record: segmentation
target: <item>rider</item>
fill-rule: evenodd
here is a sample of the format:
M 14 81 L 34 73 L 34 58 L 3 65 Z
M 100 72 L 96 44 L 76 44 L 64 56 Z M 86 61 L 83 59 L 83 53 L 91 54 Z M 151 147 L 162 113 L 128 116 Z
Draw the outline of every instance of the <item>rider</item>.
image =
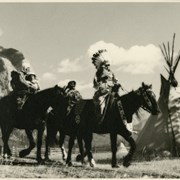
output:
M 68 97 L 68 99 L 69 101 L 68 100 L 67 114 L 69 114 L 72 108 L 76 103 L 82 99 L 82 97 L 80 93 L 75 89 L 76 85 L 76 81 L 72 81 L 74 80 L 70 81 L 69 81 L 67 85 L 67 86 L 64 87 L 64 92 L 66 97 Z
M 106 54 L 107 50 L 106 49 L 100 50 L 97 53 L 93 54 L 92 61 L 92 62 L 95 66 L 97 70 L 95 75 L 93 83 L 94 87 L 96 90 L 93 98 L 96 105 L 100 106 L 101 115 L 102 113 L 103 115 L 103 117 L 102 117 L 100 122 L 101 124 L 105 115 L 106 114 L 103 114 L 103 110 L 106 112 L 106 108 L 105 110 L 103 109 L 108 107 L 107 106 L 108 103 L 112 103 L 113 99 L 119 96 L 118 91 L 121 86 L 118 82 L 118 80 L 116 79 L 114 74 L 110 69 L 109 57 Z M 118 100 L 118 104 L 120 115 L 126 125 L 126 119 L 125 117 L 123 108 L 120 100 Z
M 112 90 L 114 86 L 119 87 L 120 87 L 120 85 L 115 77 L 114 73 L 110 70 L 110 64 L 108 60 L 108 59 L 105 58 L 104 53 L 108 51 L 105 50 L 99 50 L 97 53 L 93 54 L 92 61 L 92 62 L 95 66 L 97 70 L 94 78 L 93 85 L 96 90 L 93 98 L 95 101 L 97 103 L 102 105 L 104 101 L 104 98 L 108 95 L 106 94 L 110 94 L 112 92 L 114 95 L 114 93 Z M 103 108 L 101 105 L 101 113 L 102 115 Z
M 31 93 L 35 93 L 40 90 L 40 88 L 36 75 L 33 71 L 30 70 L 30 67 L 28 67 L 26 71 L 25 78 L 29 85 L 29 88 Z
M 17 109 L 20 110 L 27 99 L 29 94 L 33 94 L 37 92 L 40 89 L 39 84 L 36 78 L 36 75 L 31 71 L 30 70 L 30 66 L 25 63 L 24 63 L 20 72 L 12 71 L 11 74 L 11 79 L 12 77 L 11 83 L 10 81 L 15 97 L 16 97 Z

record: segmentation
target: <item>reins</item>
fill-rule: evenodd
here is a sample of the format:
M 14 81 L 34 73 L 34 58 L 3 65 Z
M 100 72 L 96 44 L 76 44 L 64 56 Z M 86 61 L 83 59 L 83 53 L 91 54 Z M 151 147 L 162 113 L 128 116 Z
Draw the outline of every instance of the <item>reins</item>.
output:
M 142 93 L 140 90 L 138 90 L 136 91 L 137 95 L 139 95 L 143 96 L 144 99 L 147 104 L 150 108 L 152 108 L 152 104 L 150 100 L 147 95 L 147 92 L 146 91 Z M 141 108 L 145 110 L 150 113 L 150 110 L 145 107 L 142 105 L 141 104 Z

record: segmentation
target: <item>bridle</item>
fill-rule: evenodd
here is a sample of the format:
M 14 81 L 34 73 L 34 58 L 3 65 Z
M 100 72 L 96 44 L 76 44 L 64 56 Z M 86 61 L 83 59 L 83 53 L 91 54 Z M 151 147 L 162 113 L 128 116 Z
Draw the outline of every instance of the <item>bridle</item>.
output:
M 143 91 L 144 90 L 140 89 L 136 91 L 136 94 L 143 97 L 145 101 L 145 102 L 148 106 L 151 110 L 153 107 L 152 103 L 150 99 L 147 94 L 148 91 L 147 90 Z M 141 104 L 141 108 L 150 113 L 152 112 L 146 107 L 142 105 Z M 153 93 L 152 91 L 151 93 Z

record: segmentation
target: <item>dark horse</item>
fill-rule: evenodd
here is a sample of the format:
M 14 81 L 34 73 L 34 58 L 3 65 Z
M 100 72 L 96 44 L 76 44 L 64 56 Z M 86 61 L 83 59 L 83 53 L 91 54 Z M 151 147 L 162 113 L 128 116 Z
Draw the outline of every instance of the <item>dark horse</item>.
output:
M 17 111 L 15 105 L 13 97 L 13 95 L 9 95 L 4 97 L 0 100 L 0 111 L 1 109 L 0 118 L 0 123 L 2 134 L 2 139 L 4 144 L 4 148 L 3 153 L 5 155 L 12 156 L 11 151 L 8 144 L 9 137 L 11 133 L 14 128 L 21 129 L 25 129 L 25 131 L 29 140 L 29 146 L 28 148 L 23 150 L 19 153 L 20 157 L 24 157 L 30 153 L 31 151 L 35 146 L 35 144 L 32 133 L 35 128 L 38 132 L 37 137 L 37 159 L 38 163 L 42 163 L 41 152 L 42 138 L 45 126 L 45 121 L 44 121 L 48 108 L 57 101 L 57 97 L 59 93 L 59 88 L 58 86 L 54 86 L 54 87 L 40 91 L 35 94 L 29 96 L 22 108 L 21 110 Z
M 116 156 L 117 146 L 116 142 L 118 133 L 120 135 L 129 143 L 130 147 L 128 154 L 124 157 L 123 165 L 127 167 L 129 166 L 133 156 L 136 146 L 134 139 L 132 137 L 131 133 L 126 127 L 119 112 L 118 102 L 121 100 L 125 115 L 128 123 L 132 122 L 132 118 L 133 114 L 137 112 L 140 107 L 155 115 L 157 115 L 159 111 L 155 96 L 151 89 L 151 85 L 149 86 L 142 83 L 142 86 L 136 90 L 129 93 L 121 97 L 115 98 L 113 102 L 110 104 L 103 121 L 99 126 L 99 120 L 95 112 L 95 105 L 93 100 L 83 100 L 79 103 L 83 103 L 83 107 L 78 113 L 78 107 L 76 106 L 82 107 L 77 104 L 71 112 L 69 116 L 64 116 L 64 121 L 60 112 L 61 107 L 65 107 L 67 103 L 67 99 L 61 96 L 61 101 L 59 101 L 58 107 L 54 107 L 55 115 L 57 120 L 61 121 L 62 126 L 60 130 L 63 135 L 60 141 L 63 142 L 64 135 L 66 134 L 70 135 L 68 155 L 66 162 L 68 165 L 72 165 L 71 160 L 71 156 L 72 150 L 74 143 L 75 138 L 77 137 L 80 149 L 81 157 L 81 161 L 83 164 L 84 152 L 82 144 L 82 139 L 85 143 L 85 146 L 87 155 L 91 166 L 94 166 L 93 158 L 91 150 L 92 138 L 93 133 L 103 134 L 110 133 L 111 144 L 112 154 L 112 167 L 118 167 Z M 80 117 L 80 121 L 77 121 L 78 114 Z

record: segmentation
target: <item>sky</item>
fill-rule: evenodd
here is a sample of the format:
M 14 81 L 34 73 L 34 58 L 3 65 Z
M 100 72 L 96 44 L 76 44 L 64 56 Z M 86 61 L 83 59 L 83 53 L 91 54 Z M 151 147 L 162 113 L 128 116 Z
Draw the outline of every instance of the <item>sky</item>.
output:
M 93 84 L 92 84 L 95 72 L 95 68 L 92 63 L 91 58 L 92 54 L 100 49 L 106 49 L 111 59 L 111 68 L 119 82 L 125 90 L 122 94 L 138 88 L 144 82 L 153 86 L 153 90 L 159 98 L 160 82 L 160 73 L 167 77 L 169 76 L 165 69 L 166 64 L 159 47 L 164 42 L 166 45 L 168 41 L 172 44 L 173 33 L 176 33 L 175 46 L 176 55 L 180 49 L 180 2 L 123 2 L 92 2 L 88 3 L 80 2 L 54 2 L 24 3 L 22 2 L 10 3 L 0 2 L 0 45 L 6 48 L 12 47 L 21 51 L 30 62 L 37 76 L 42 90 L 57 84 L 62 85 L 66 84 L 70 80 L 75 80 L 77 83 L 77 88 L 84 98 L 92 98 L 94 91 Z M 178 67 L 175 76 L 180 84 L 180 67 Z

